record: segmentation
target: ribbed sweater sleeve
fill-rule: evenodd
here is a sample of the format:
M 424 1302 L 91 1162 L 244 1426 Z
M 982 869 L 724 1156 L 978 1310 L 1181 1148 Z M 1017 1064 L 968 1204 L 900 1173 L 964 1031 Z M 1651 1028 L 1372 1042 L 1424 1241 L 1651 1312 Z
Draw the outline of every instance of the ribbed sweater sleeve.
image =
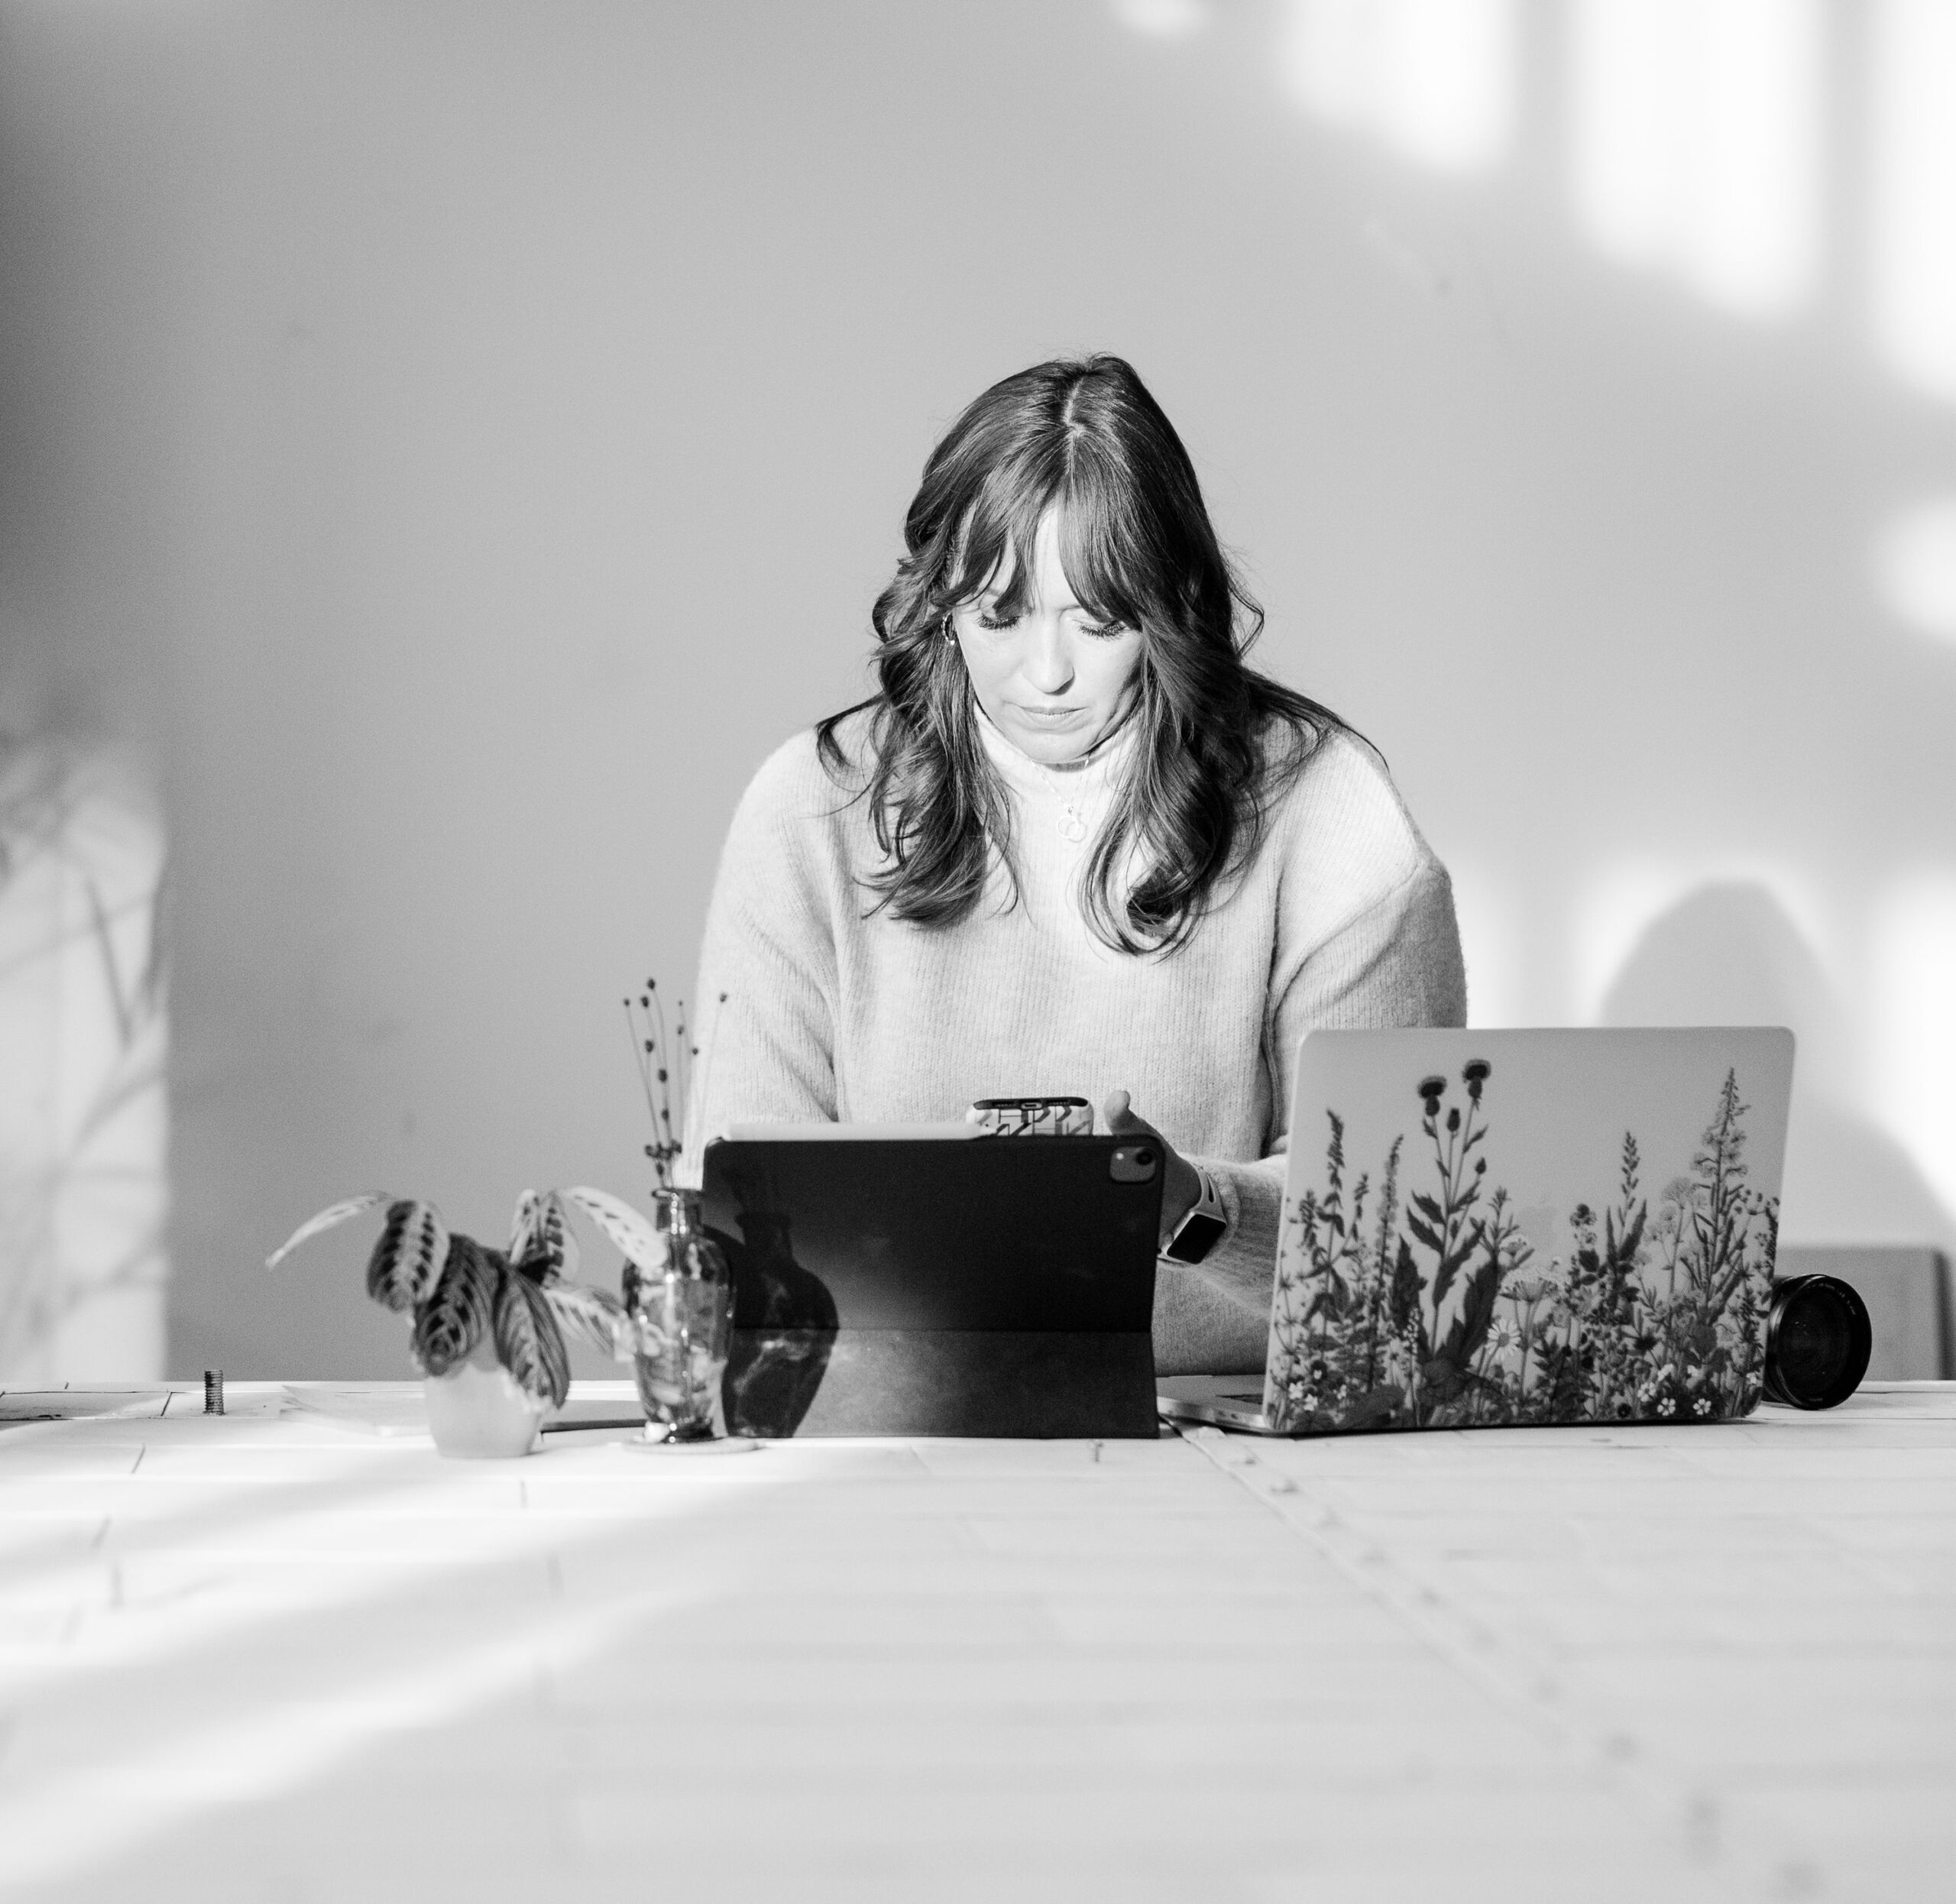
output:
M 734 1121 L 833 1122 L 837 1116 L 834 1026 L 837 963 L 832 901 L 845 870 L 825 860 L 818 795 L 800 748 L 790 745 L 766 762 L 742 797 L 728 831 L 710 900 L 695 998 L 702 1058 L 694 1067 L 694 1101 L 688 1106 L 680 1180 L 698 1186 L 704 1141 Z
M 1203 1367 L 1212 1369 L 1260 1368 L 1263 1364 L 1289 1141 L 1291 1063 L 1304 1034 L 1317 1028 L 1444 1026 L 1465 1023 L 1465 980 L 1449 880 L 1443 867 L 1428 854 L 1395 886 L 1290 961 L 1278 947 L 1271 1020 L 1274 1124 L 1266 1158 L 1252 1163 L 1210 1157 L 1196 1160 L 1209 1171 L 1229 1219 L 1229 1234 L 1200 1266 L 1201 1274 L 1241 1316 L 1211 1313 L 1204 1328 Z

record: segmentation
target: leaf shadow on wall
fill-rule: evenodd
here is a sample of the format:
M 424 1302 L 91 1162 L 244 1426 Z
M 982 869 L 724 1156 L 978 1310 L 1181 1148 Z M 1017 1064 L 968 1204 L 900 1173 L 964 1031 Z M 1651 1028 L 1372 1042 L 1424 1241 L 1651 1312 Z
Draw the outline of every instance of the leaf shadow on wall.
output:
M 1854 1028 L 1845 1003 L 1799 929 L 1773 893 L 1755 881 L 1707 883 L 1681 899 L 1649 925 L 1604 996 L 1600 1022 L 1607 1025 L 1777 1024 L 1791 1027 L 1798 1041 L 1785 1173 L 1784 1238 L 1789 1242 L 1937 1243 L 1947 1250 L 1956 1239 L 1956 1222 L 1902 1144 L 1852 1106 Z

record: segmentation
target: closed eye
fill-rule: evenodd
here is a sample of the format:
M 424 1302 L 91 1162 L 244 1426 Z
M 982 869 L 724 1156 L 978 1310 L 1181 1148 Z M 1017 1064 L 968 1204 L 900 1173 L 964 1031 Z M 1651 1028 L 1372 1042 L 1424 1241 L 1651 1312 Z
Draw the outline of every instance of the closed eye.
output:
M 1100 625 L 1083 623 L 1078 623 L 1081 632 L 1095 640 L 1111 640 L 1119 638 L 1129 632 L 1125 625 L 1117 621 Z M 1000 633 L 1016 625 L 1021 617 L 1010 614 L 995 615 L 982 608 L 977 610 L 976 618 L 981 629 Z

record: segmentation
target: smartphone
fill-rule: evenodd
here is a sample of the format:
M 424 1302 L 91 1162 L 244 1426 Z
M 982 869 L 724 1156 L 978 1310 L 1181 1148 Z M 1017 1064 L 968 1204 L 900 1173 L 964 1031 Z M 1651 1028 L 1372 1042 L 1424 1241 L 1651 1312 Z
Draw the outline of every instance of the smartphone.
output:
M 985 1099 L 974 1102 L 967 1113 L 967 1122 L 978 1125 L 986 1135 L 1091 1135 L 1094 1127 L 1093 1106 L 1086 1097 L 1074 1096 L 1041 1096 Z

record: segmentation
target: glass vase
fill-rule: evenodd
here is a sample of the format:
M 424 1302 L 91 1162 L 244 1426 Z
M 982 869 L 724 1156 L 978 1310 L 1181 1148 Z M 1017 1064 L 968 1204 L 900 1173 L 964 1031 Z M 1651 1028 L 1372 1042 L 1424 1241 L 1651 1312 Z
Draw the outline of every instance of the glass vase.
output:
M 650 1439 L 678 1443 L 704 1441 L 725 1436 L 721 1388 L 728 1355 L 732 1303 L 732 1281 L 724 1253 L 701 1227 L 699 1194 L 675 1188 L 654 1192 L 656 1231 L 663 1248 L 662 1261 L 627 1267 L 623 1297 L 631 1321 L 635 1378 Z

